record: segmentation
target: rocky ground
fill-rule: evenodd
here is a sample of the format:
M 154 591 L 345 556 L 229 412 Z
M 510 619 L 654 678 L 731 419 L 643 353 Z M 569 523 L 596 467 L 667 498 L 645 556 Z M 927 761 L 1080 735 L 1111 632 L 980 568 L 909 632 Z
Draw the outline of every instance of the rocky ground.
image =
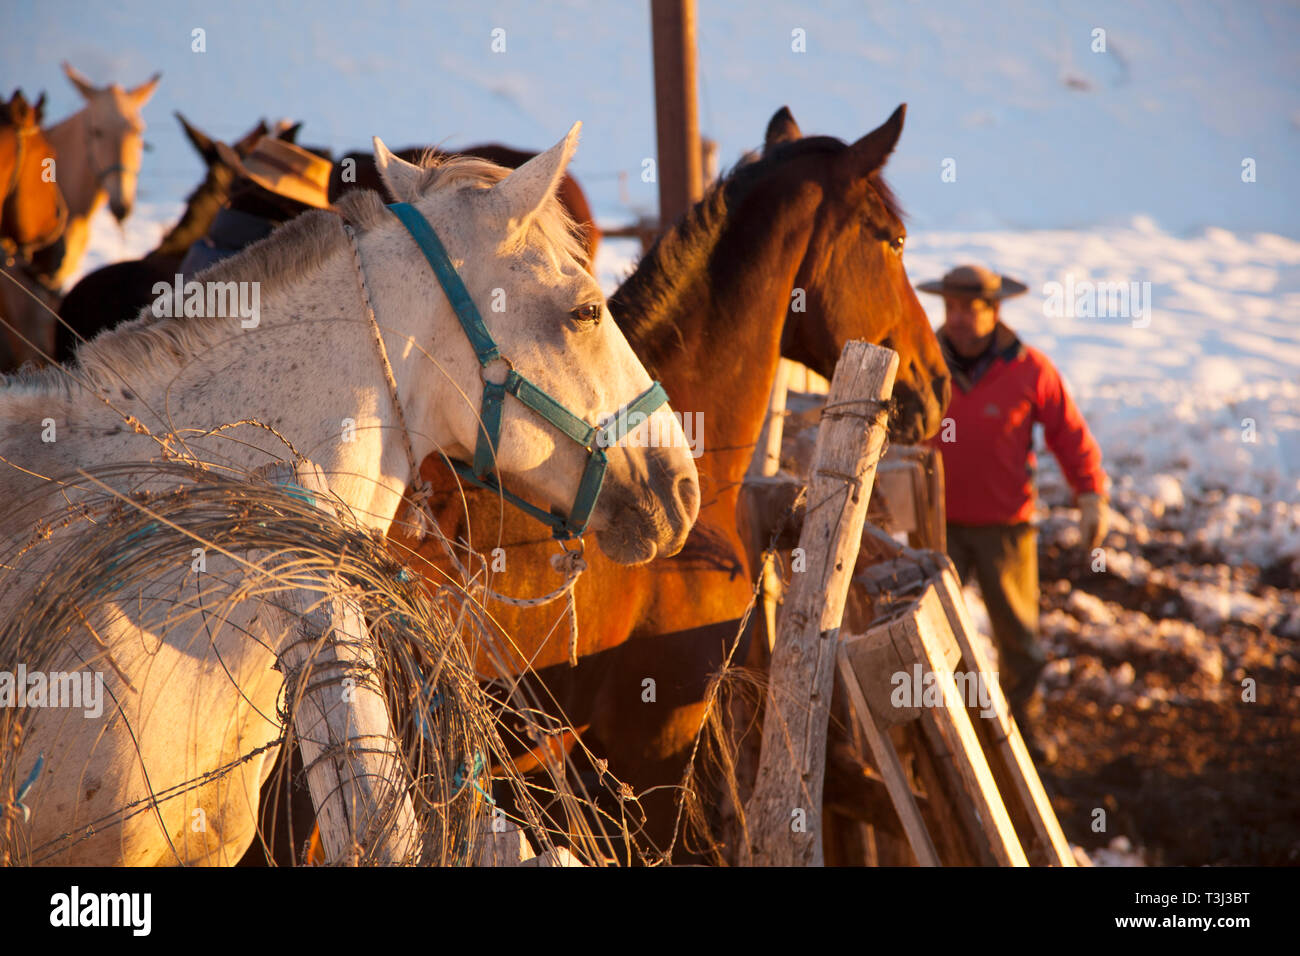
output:
M 1042 707 L 1035 710 L 1035 733 L 1047 756 L 1040 769 L 1068 838 L 1104 862 L 1135 865 L 1300 865 L 1300 568 L 1285 558 L 1263 568 L 1238 559 L 1196 533 L 1225 502 L 1214 493 L 1167 509 L 1154 497 L 1123 488 L 1115 493 L 1116 520 L 1106 543 L 1106 569 L 1098 571 L 1079 549 L 1075 510 L 1049 502 L 1040 526 L 1041 632 L 1051 660 L 1044 677 Z

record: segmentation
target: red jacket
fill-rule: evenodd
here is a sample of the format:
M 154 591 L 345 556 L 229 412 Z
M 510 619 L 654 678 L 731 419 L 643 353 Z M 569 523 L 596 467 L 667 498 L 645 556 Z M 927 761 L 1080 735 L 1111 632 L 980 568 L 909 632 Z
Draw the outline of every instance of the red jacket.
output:
M 1033 513 L 1036 458 L 1032 447 L 1034 423 L 1043 424 L 1046 443 L 1076 495 L 1090 492 L 1105 493 L 1107 479 L 1101 465 L 1101 451 L 1052 363 L 1039 351 L 1023 344 L 1001 321 L 996 328 L 993 352 L 965 372 L 940 329 L 939 341 L 953 376 L 952 398 L 941 430 L 929 443 L 942 453 L 945 475 L 947 519 L 962 525 L 1012 524 L 1029 521 Z

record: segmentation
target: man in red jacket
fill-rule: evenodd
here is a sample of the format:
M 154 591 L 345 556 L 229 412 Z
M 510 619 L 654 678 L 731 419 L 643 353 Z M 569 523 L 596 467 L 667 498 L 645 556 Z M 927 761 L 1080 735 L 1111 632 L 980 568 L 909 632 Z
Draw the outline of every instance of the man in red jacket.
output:
M 955 386 L 942 429 L 930 442 L 942 454 L 945 471 L 948 551 L 963 582 L 973 573 L 979 584 L 999 652 L 1000 681 L 1019 724 L 1026 724 L 1026 708 L 1047 659 L 1037 637 L 1039 606 L 1036 530 L 1030 522 L 1034 507 L 1033 425 L 1042 424 L 1047 446 L 1056 457 L 1081 509 L 1082 544 L 1090 550 L 1099 546 L 1108 528 L 1107 479 L 1101 465 L 1101 451 L 1053 365 L 1041 352 L 1023 344 L 999 318 L 999 301 L 1027 291 L 1027 286 L 978 266 L 957 266 L 940 281 L 921 284 L 919 290 L 944 296 L 946 320 L 937 335 Z

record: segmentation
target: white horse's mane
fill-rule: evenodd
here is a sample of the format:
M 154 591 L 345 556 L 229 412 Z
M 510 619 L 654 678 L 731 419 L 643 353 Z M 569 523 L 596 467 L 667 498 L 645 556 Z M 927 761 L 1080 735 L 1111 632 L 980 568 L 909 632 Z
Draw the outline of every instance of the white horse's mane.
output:
M 74 380 L 99 391 L 142 374 L 154 375 L 183 367 L 194 355 L 230 335 L 229 317 L 158 318 L 146 307 L 138 317 L 103 333 L 77 350 L 73 377 L 62 367 L 26 369 L 5 377 L 0 388 L 0 418 L 12 407 L 12 402 L 52 396 L 70 398 Z M 342 197 L 330 210 L 309 210 L 278 227 L 271 235 L 190 278 L 202 282 L 258 282 L 263 296 L 313 273 L 349 244 L 344 223 L 361 235 L 391 218 L 379 194 L 371 190 L 355 190 Z M 421 196 L 444 190 L 489 189 L 512 171 L 479 157 L 430 154 L 421 161 L 424 172 L 417 186 Z M 567 212 L 553 193 L 532 220 L 531 228 L 543 244 L 586 265 L 586 251 Z

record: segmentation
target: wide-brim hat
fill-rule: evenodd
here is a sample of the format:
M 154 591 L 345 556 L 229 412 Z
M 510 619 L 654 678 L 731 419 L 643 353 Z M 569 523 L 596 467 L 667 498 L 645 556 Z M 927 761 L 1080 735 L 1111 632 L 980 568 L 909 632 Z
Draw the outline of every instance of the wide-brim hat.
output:
M 231 148 L 221 141 L 216 144 L 221 159 L 240 174 L 275 194 L 318 208 L 329 207 L 328 186 L 333 163 L 296 145 L 264 135 L 247 157 L 242 158 Z
M 916 287 L 920 291 L 947 296 L 975 298 L 990 301 L 998 301 L 1028 292 L 1028 287 L 1024 284 L 978 265 L 968 264 L 955 267 L 941 279 L 922 283 Z

